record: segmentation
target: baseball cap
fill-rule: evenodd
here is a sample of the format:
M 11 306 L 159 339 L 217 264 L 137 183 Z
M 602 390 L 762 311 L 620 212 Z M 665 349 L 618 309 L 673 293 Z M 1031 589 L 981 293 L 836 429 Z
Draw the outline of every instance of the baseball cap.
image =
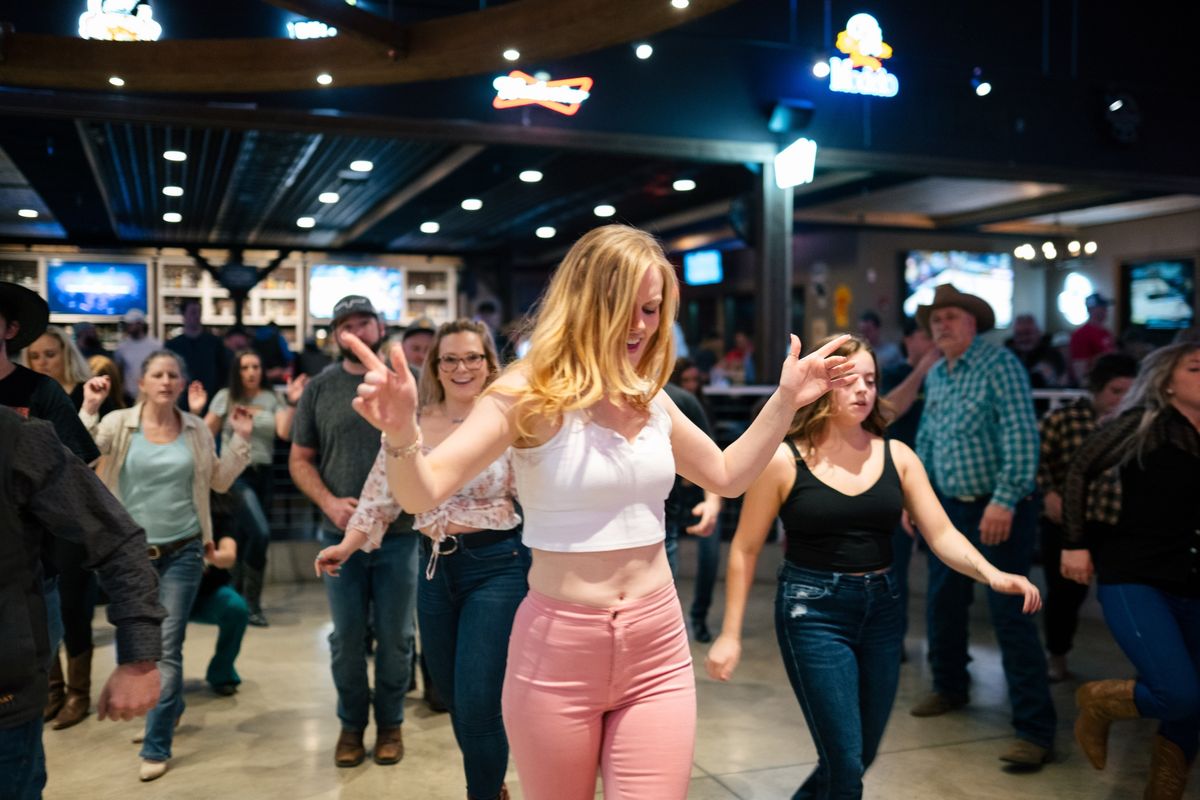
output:
M 122 322 L 126 324 L 143 323 L 146 321 L 146 314 L 140 309 L 134 308 L 127 311 L 122 317 Z
M 1108 307 L 1112 305 L 1112 301 L 1099 293 L 1093 293 L 1086 298 L 1085 303 L 1086 307 L 1089 309 L 1097 307 Z
M 365 314 L 378 318 L 378 313 L 369 299 L 360 295 L 348 295 L 339 300 L 334 307 L 332 324 L 336 327 L 343 319 L 356 314 Z
M 436 327 L 432 319 L 426 316 L 422 316 L 414 320 L 404 331 L 402 335 L 402 341 L 413 335 L 420 333 L 427 333 L 432 335 L 436 333 Z

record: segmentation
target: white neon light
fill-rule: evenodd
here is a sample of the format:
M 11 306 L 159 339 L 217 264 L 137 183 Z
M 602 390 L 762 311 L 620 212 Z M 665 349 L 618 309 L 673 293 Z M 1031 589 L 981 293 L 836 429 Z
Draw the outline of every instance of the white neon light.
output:
M 1071 272 L 1065 278 L 1062 290 L 1057 297 L 1057 306 L 1059 311 L 1068 322 L 1073 325 L 1080 325 L 1087 321 L 1089 315 L 1086 303 L 1086 298 L 1095 292 L 1094 286 L 1091 280 L 1081 273 Z
M 88 0 L 87 9 L 79 18 L 78 27 L 79 36 L 83 38 L 112 41 L 156 41 L 162 36 L 162 26 L 153 19 L 153 10 L 147 2 L 139 4 L 139 0 Z
M 776 184 L 782 189 L 813 182 L 814 177 L 817 146 L 815 141 L 805 138 L 800 138 L 776 155 L 774 160 Z
M 337 28 L 318 20 L 304 20 L 300 21 L 289 21 L 286 25 L 289 37 L 298 40 L 308 40 L 335 37 L 338 33 Z
M 883 66 L 883 60 L 893 56 L 892 47 L 883 40 L 883 32 L 877 20 L 869 14 L 859 13 L 850 17 L 844 30 L 840 32 L 835 43 L 838 50 L 847 57 L 831 57 L 828 62 L 818 62 L 813 68 L 813 74 L 819 78 L 829 77 L 829 89 L 836 92 L 883 97 L 895 97 L 899 90 L 899 80 Z
M 860 71 L 855 68 L 850 60 L 832 56 L 829 61 L 830 67 L 830 90 L 838 92 L 881 97 L 895 97 L 899 90 L 899 79 L 882 67 L 877 71 Z
M 496 90 L 498 99 L 505 101 L 527 101 L 532 103 L 553 102 L 568 105 L 580 104 L 590 97 L 590 92 L 576 87 L 562 85 L 556 86 L 548 85 L 546 81 L 537 81 L 531 84 L 519 77 L 504 75 L 494 79 L 493 86 Z

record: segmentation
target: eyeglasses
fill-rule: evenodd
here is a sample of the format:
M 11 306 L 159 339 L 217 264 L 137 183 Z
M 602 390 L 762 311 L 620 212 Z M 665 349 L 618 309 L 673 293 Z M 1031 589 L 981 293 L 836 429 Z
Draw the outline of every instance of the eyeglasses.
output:
M 442 372 L 451 373 L 457 370 L 460 365 L 471 371 L 479 370 L 484 364 L 486 360 L 485 355 L 478 353 L 471 353 L 463 357 L 453 356 L 441 356 L 437 358 L 439 368 Z

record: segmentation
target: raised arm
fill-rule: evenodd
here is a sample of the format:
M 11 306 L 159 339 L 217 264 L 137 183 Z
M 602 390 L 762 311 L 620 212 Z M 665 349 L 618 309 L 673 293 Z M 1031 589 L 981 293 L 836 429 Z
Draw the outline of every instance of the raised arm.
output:
M 899 383 L 886 394 L 886 398 L 892 407 L 895 419 L 899 419 L 909 411 L 919 395 L 925 378 L 929 371 L 942 357 L 940 351 L 932 348 L 918 363 L 904 380 Z
M 392 495 L 408 513 L 421 513 L 436 507 L 502 455 L 517 440 L 514 401 L 495 392 L 481 398 L 461 425 L 428 455 L 420 453 L 420 438 L 415 413 L 417 405 L 416 383 L 408 367 L 401 348 L 394 345 L 391 354 L 392 370 L 352 333 L 342 336 L 368 369 L 353 405 L 357 412 L 384 433 L 388 480 Z M 510 375 L 499 380 L 517 382 L 520 378 Z
M 912 450 L 902 442 L 891 440 L 888 444 L 900 476 L 906 508 L 923 537 L 937 556 L 955 571 L 987 585 L 995 591 L 1006 594 L 1020 594 L 1024 596 L 1023 612 L 1030 614 L 1036 612 L 1041 605 L 1040 592 L 1023 576 L 1002 572 L 989 563 L 977 549 L 954 526 L 946 514 L 929 481 L 923 465 Z
M 767 465 L 786 433 L 798 408 L 816 400 L 832 388 L 843 384 L 851 373 L 852 366 L 844 357 L 831 354 L 850 337 L 841 335 L 807 356 L 800 359 L 800 340 L 793 335 L 789 354 L 783 366 L 779 387 L 744 434 L 722 451 L 663 394 L 661 398 L 672 416 L 672 446 L 678 474 L 704 489 L 726 497 L 735 497 L 743 493 Z
M 726 576 L 726 592 L 725 609 L 721 633 L 712 646 L 706 659 L 706 668 L 710 677 L 724 682 L 730 679 L 740 660 L 742 630 L 747 598 L 753 583 L 758 556 L 778 514 L 795 472 L 790 450 L 781 443 L 776 449 L 767 467 L 747 490 L 729 555 Z

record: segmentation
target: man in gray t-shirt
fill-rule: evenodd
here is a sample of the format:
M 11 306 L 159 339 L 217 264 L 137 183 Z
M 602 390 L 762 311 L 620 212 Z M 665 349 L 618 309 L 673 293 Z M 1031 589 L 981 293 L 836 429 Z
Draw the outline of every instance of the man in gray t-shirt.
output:
M 333 624 L 330 640 L 333 679 L 338 693 L 338 715 L 342 726 L 334 761 L 340 767 L 358 766 L 365 758 L 363 736 L 373 704 L 377 732 L 373 759 L 380 764 L 395 764 L 404 756 L 401 735 L 405 695 L 411 678 L 419 535 L 412 530 L 412 516 L 402 515 L 389 529 L 378 550 L 356 553 L 341 566 L 338 576 L 324 578 Z M 324 547 L 340 542 L 380 447 L 379 433 L 352 409 L 351 403 L 367 369 L 341 343 L 343 334 L 352 333 L 373 348 L 383 339 L 384 328 L 370 300 L 354 295 L 342 299 L 334 307 L 333 330 L 344 357 L 308 382 L 295 414 L 289 466 L 294 483 L 322 510 L 321 541 Z M 366 641 L 368 608 L 376 641 L 374 696 L 368 684 Z

